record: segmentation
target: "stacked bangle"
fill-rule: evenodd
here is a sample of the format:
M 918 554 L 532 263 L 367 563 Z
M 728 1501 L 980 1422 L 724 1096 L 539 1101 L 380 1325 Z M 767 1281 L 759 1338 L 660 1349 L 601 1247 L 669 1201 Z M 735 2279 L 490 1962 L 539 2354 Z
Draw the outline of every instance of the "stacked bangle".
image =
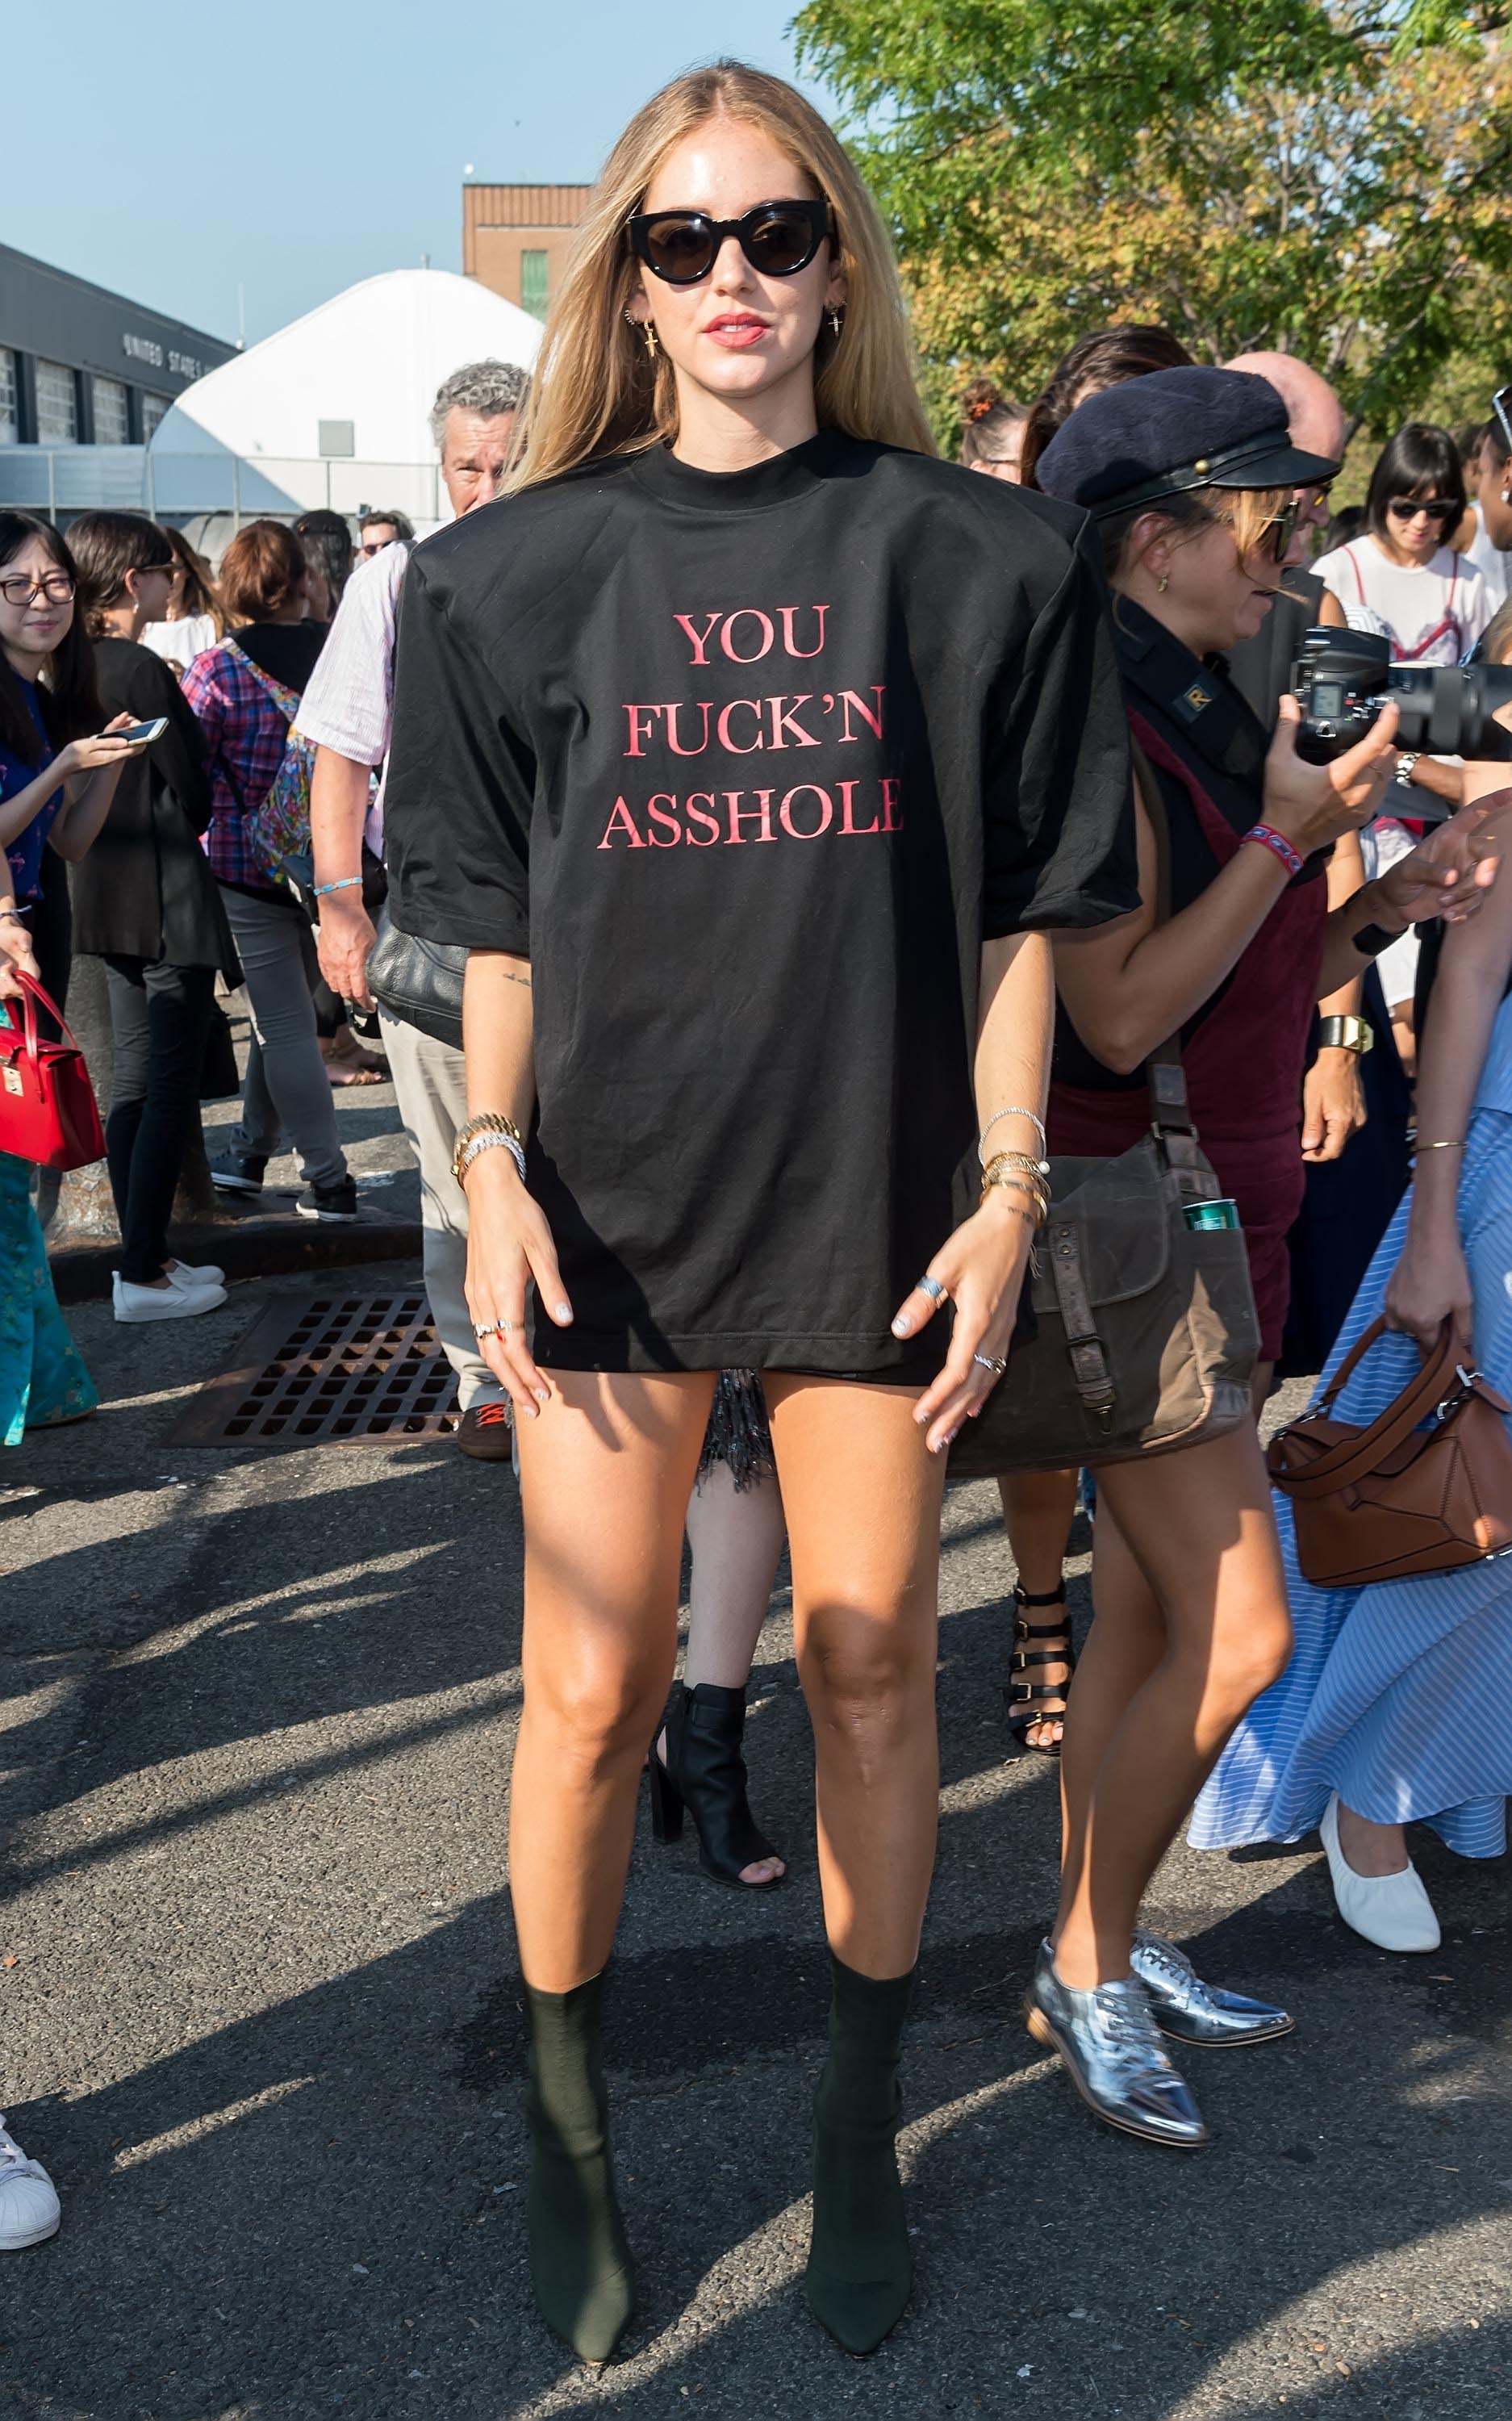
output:
M 1291 876 L 1296 877 L 1303 871 L 1303 859 L 1285 836 L 1269 824 L 1257 822 L 1243 835 L 1240 844 L 1253 843 L 1270 850 L 1286 867 Z
M 471 1117 L 459 1131 L 452 1162 L 452 1173 L 460 1185 L 463 1184 L 466 1169 L 478 1152 L 486 1148 L 507 1148 L 516 1164 L 522 1182 L 526 1179 L 526 1162 L 520 1131 L 514 1121 L 504 1113 L 485 1112 Z
M 984 1165 L 981 1187 L 982 1200 L 993 1189 L 1002 1188 L 1021 1194 L 1034 1206 L 1031 1223 L 1037 1226 L 1042 1224 L 1049 1211 L 1048 1163 L 1020 1153 L 999 1153 Z

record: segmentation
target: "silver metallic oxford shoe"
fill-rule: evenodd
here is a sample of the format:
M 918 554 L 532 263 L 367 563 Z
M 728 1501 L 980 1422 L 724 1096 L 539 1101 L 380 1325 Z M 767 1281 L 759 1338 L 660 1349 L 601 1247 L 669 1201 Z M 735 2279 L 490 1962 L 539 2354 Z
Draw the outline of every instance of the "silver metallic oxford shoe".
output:
M 1028 2030 L 1037 2040 L 1060 2054 L 1074 2087 L 1098 2116 L 1112 2127 L 1154 2143 L 1183 2149 L 1201 2149 L 1210 2142 L 1208 2131 L 1189 2087 L 1169 2058 L 1157 2029 L 1144 1984 L 1133 1976 L 1083 1991 L 1065 1985 L 1056 1973 L 1049 1941 L 1042 1943 L 1024 2008 Z
M 1175 1945 L 1146 1931 L 1137 1930 L 1133 1938 L 1131 1970 L 1145 1986 L 1156 2024 L 1166 2035 L 1184 2042 L 1208 2046 L 1253 2044 L 1279 2038 L 1294 2031 L 1295 2020 L 1282 2007 L 1211 1985 L 1198 1976 L 1190 1959 Z

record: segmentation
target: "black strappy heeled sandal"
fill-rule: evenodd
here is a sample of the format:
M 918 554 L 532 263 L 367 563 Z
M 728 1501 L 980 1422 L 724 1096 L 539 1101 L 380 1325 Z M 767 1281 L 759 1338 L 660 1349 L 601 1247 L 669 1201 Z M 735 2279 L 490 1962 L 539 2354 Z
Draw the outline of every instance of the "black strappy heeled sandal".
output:
M 1056 1722 L 1064 1723 L 1068 1689 L 1076 1666 L 1064 1579 L 1053 1592 L 1031 1594 L 1016 1584 L 1013 1592 L 1017 1614 L 1008 1678 L 1004 1686 L 1004 1699 L 1016 1753 L 1060 1756 L 1061 1741 L 1030 1741 L 1029 1730 Z M 1027 1679 L 1031 1668 L 1042 1669 L 1051 1664 L 1066 1666 L 1066 1679 L 1049 1685 Z M 1036 1623 L 1025 1618 L 1023 1609 L 1059 1605 L 1064 1609 L 1059 1620 Z
M 786 1873 L 762 1883 L 742 1884 L 741 1868 L 781 1854 L 756 1827 L 749 1804 L 742 1740 L 745 1713 L 745 1690 L 701 1683 L 691 1689 L 678 1681 L 667 1703 L 663 1720 L 667 1751 L 662 1758 L 654 1739 L 647 1758 L 653 1836 L 660 1845 L 679 1839 L 685 1808 L 698 1835 L 700 1870 L 713 1882 L 756 1892 L 771 1891 L 787 1881 Z

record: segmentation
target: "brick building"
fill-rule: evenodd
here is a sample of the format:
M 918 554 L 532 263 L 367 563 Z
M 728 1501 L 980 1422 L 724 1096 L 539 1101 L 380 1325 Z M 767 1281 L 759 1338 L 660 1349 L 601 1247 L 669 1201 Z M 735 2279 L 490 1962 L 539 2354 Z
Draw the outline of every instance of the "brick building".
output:
M 506 299 L 543 320 L 563 262 L 592 190 L 588 185 L 495 184 L 471 183 L 463 186 L 462 272 Z

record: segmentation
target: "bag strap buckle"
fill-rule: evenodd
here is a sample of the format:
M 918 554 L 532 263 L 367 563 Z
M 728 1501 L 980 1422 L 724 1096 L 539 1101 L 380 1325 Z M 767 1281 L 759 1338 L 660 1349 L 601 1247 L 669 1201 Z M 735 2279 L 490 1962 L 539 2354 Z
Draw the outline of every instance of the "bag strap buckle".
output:
M 1457 1365 L 1456 1375 L 1459 1382 L 1458 1387 L 1442 1400 L 1436 1408 L 1434 1419 L 1441 1424 L 1451 1418 L 1474 1395 L 1476 1384 L 1484 1380 L 1484 1374 L 1477 1367 L 1467 1370 L 1463 1365 Z

